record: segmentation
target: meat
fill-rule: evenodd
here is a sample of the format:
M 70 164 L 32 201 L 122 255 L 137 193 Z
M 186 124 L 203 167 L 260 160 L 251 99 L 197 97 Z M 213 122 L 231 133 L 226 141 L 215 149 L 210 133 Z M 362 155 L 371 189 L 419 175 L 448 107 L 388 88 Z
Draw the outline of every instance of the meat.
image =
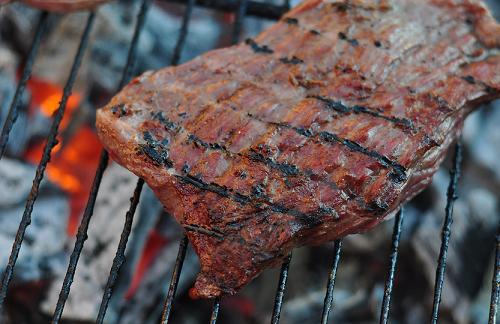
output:
M 308 0 L 289 12 L 277 23 L 254 39 L 249 39 L 239 45 L 209 52 L 183 65 L 146 73 L 134 80 L 97 113 L 97 127 L 100 138 L 115 160 L 145 180 L 154 191 L 168 212 L 182 224 L 201 262 L 201 270 L 194 287 L 194 294 L 204 297 L 232 294 L 266 268 L 280 264 L 294 247 L 309 244 L 320 244 L 349 234 L 367 231 L 395 212 L 406 202 L 427 186 L 451 143 L 459 136 L 465 116 L 481 103 L 500 97 L 500 27 L 480 1 L 467 0 L 327 1 Z
M 25 3 L 31 6 L 36 7 L 40 9 L 45 10 L 57 12 L 69 12 L 81 10 L 92 10 L 96 8 L 100 5 L 110 1 L 111 0 L 21 0 Z M 4 0 L 0 0 L 0 4 L 1 2 Z

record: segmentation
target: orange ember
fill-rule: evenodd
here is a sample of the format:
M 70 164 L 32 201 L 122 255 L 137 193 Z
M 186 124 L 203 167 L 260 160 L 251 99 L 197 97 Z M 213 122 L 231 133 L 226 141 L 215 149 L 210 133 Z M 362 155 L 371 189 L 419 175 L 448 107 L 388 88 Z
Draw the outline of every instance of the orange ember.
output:
M 33 78 L 28 81 L 28 87 L 32 95 L 30 107 L 30 113 L 34 113 L 38 109 L 47 117 L 52 117 L 53 113 L 58 109 L 63 93 L 63 89 L 59 86 L 44 80 L 35 78 Z M 77 108 L 81 100 L 81 95 L 78 93 L 74 93 L 69 96 L 66 106 L 66 111 L 60 126 L 60 129 L 64 129 L 69 121 L 71 113 Z
M 68 224 L 68 234 L 75 235 L 80 217 L 85 207 L 96 168 L 102 147 L 95 133 L 91 128 L 84 126 L 77 131 L 61 149 L 59 144 L 53 149 L 51 161 L 47 164 L 46 174 L 49 179 L 60 186 L 69 195 L 71 212 Z M 39 163 L 46 140 L 31 144 L 25 154 L 25 158 L 29 161 L 35 164 Z
M 58 144 L 53 148 L 50 162 L 47 166 L 46 173 L 48 179 L 60 186 L 69 196 L 71 212 L 68 224 L 68 235 L 76 234 L 78 223 L 86 203 L 102 147 L 93 129 L 87 126 L 81 126 L 71 137 L 67 139 L 67 143 Z M 37 109 L 49 119 L 58 108 L 64 90 L 60 86 L 41 80 L 33 79 L 29 81 L 28 86 L 32 94 L 32 98 L 30 106 L 30 114 L 38 113 Z M 66 110 L 59 129 L 59 135 L 65 128 L 71 119 L 72 112 L 78 107 L 82 95 L 75 93 L 68 98 Z M 39 164 L 46 141 L 42 140 L 30 144 L 25 154 L 25 159 L 34 164 Z M 58 137 L 60 143 L 62 138 Z

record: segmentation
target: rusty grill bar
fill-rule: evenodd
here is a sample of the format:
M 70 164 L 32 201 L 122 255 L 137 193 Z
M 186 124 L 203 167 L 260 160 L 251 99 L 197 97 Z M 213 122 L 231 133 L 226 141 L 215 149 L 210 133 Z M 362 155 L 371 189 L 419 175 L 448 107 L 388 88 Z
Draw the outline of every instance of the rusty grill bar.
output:
M 67 101 L 70 95 L 83 55 L 88 44 L 88 39 L 95 16 L 90 12 L 58 109 L 55 113 L 50 132 L 33 183 L 12 249 L 9 261 L 4 272 L 0 289 L 0 312 L 2 310 L 26 228 L 30 225 L 32 209 L 38 194 L 38 188 L 41 182 L 53 148 L 57 143 L 58 128 L 64 114 Z M 239 38 L 244 17 L 248 15 L 269 19 L 277 19 L 290 8 L 288 0 L 279 6 L 250 0 L 163 0 L 186 5 L 178 39 L 173 54 L 171 64 L 177 66 L 185 42 L 193 9 L 196 5 L 235 14 L 232 36 L 232 42 L 236 44 Z M 97 168 L 84 213 L 77 233 L 76 240 L 51 323 L 58 323 L 61 318 L 87 234 L 88 228 L 103 175 L 109 160 L 108 153 L 103 150 Z M 456 147 L 447 195 L 447 202 L 443 227 L 441 248 L 436 271 L 436 278 L 431 322 L 436 324 L 439 313 L 439 306 L 444 280 L 449 239 L 452 231 L 453 211 L 453 203 L 457 198 L 457 186 L 461 171 L 460 167 L 462 152 L 461 144 L 457 143 Z M 10 132 L 16 120 L 19 102 L 31 74 L 36 55 L 50 18 L 48 13 L 42 12 L 25 65 L 0 136 L 0 160 L 3 156 Z M 125 220 L 118 248 L 109 275 L 96 322 L 103 322 L 111 295 L 122 264 L 125 260 L 125 250 L 134 216 L 140 197 L 144 181 L 139 178 Z M 403 220 L 403 214 L 401 210 L 396 216 L 392 238 L 388 269 L 380 318 L 380 324 L 388 322 L 392 291 Z M 129 49 L 128 57 L 118 89 L 119 91 L 132 78 L 137 54 L 137 45 L 152 0 L 141 0 L 141 6 L 137 16 L 137 21 Z M 181 240 L 162 314 L 162 323 L 168 323 L 172 313 L 175 295 L 187 250 L 188 240 L 185 233 Z M 340 258 L 342 240 L 336 240 L 334 245 L 332 265 L 329 273 L 321 323 L 327 323 L 329 314 L 333 304 L 333 291 Z M 500 286 L 500 223 L 495 240 L 496 245 L 489 318 L 489 324 L 496 323 Z M 279 322 L 291 258 L 291 253 L 282 264 L 271 323 Z M 217 298 L 213 303 L 210 323 L 217 323 L 221 300 Z

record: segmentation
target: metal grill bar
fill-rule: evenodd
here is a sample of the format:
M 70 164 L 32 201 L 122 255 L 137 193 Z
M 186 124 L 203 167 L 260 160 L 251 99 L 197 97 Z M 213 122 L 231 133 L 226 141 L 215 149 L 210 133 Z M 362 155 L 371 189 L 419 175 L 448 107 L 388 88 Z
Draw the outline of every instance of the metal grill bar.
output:
M 232 37 L 232 44 L 235 44 L 239 42 L 242 26 L 244 17 L 246 13 L 247 7 L 247 0 L 239 0 L 238 9 L 237 7 Z
M 445 275 L 447 254 L 449 242 L 451 234 L 451 227 L 453 220 L 453 209 L 454 201 L 458 198 L 456 193 L 457 191 L 457 186 L 461 171 L 462 147 L 460 139 L 455 146 L 455 151 L 452 168 L 450 172 L 450 180 L 447 192 L 447 202 L 445 210 L 445 219 L 442 231 L 442 240 L 436 273 L 435 285 L 434 290 L 433 307 L 431 321 L 432 324 L 436 324 L 439 316 L 439 308 L 444 280 Z
M 278 5 L 249 0 L 247 0 L 247 8 L 246 13 L 247 15 L 276 20 L 280 18 L 283 14 L 289 10 L 289 6 L 285 5 L 280 6 Z M 238 9 L 240 0 L 196 0 L 196 5 L 220 11 L 229 12 L 236 12 Z M 185 4 L 186 0 L 164 0 L 172 3 L 176 3 Z
M 96 321 L 96 323 L 103 323 L 104 318 L 113 290 L 115 284 L 121 267 L 125 261 L 125 251 L 129 236 L 130 236 L 133 221 L 136 209 L 139 202 L 142 189 L 144 184 L 144 180 L 140 178 L 137 183 L 131 202 L 129 209 L 126 214 L 124 226 L 121 235 L 118 247 L 112 265 L 104 291 L 98 314 Z
M 492 283 L 492 287 L 490 307 L 489 314 L 489 319 L 488 324 L 497 324 L 497 310 L 499 301 L 500 293 L 500 224 L 499 224 L 496 235 L 495 240 L 496 245 L 495 250 L 495 259 Z
M 286 287 L 288 277 L 288 273 L 291 260 L 292 256 L 291 252 L 287 257 L 283 263 L 281 267 L 277 290 L 274 303 L 273 312 L 271 320 L 271 324 L 277 324 L 279 323 L 282 306 L 284 294 Z
M 321 320 L 321 324 L 326 324 L 328 321 L 329 314 L 331 310 L 333 302 L 333 294 L 336 277 L 340 256 L 342 244 L 342 240 L 336 240 L 334 244 L 334 254 L 330 273 L 329 274 L 327 285 L 327 290 L 325 296 L 324 303 Z
M 179 36 L 176 44 L 172 58 L 171 65 L 177 65 L 179 62 L 181 56 L 182 50 L 184 46 L 188 31 L 189 24 L 192 13 L 193 8 L 196 0 L 188 0 L 187 6 L 184 12 L 181 28 L 179 32 Z
M 184 234 L 180 242 L 177 256 L 173 270 L 166 299 L 164 305 L 162 316 L 161 324 L 167 324 L 169 321 L 172 309 L 173 302 L 177 288 L 184 260 L 186 255 L 188 240 L 187 236 Z
M 78 261 L 83 248 L 84 243 L 87 238 L 87 233 L 90 220 L 92 216 L 95 203 L 103 174 L 108 164 L 109 156 L 107 152 L 103 149 L 93 182 L 86 208 L 79 226 L 74 248 L 70 257 L 70 261 L 65 276 L 53 317 L 52 323 L 58 323 L 62 315 L 65 303 L 68 297 Z M 134 63 L 136 58 L 137 46 L 140 33 L 144 25 L 144 19 L 151 0 L 143 0 L 138 16 L 136 25 L 128 54 L 127 64 L 124 68 L 123 74 L 118 89 L 121 89 L 130 79 L 133 73 Z
M 210 320 L 210 324 L 216 324 L 218 317 L 220 306 L 220 298 L 218 297 L 219 298 L 215 298 L 213 306 Z
M 401 207 L 396 216 L 394 226 L 392 237 L 391 249 L 390 258 L 390 263 L 388 275 L 385 285 L 384 294 L 379 324 L 387 324 L 388 322 L 390 308 L 390 304 L 392 295 L 394 278 L 396 269 L 397 260 L 399 244 L 400 240 L 403 221 L 404 216 L 403 207 Z
M 31 76 L 32 69 L 42 38 L 46 31 L 49 19 L 49 15 L 47 12 L 43 12 L 38 23 L 33 41 L 23 69 L 22 75 L 17 87 L 9 109 L 7 117 L 4 123 L 0 137 L 0 159 L 2 158 L 5 152 L 10 132 L 17 119 L 19 104 L 26 87 L 27 82 Z M 0 308 L 5 297 L 2 290 L 0 293 Z
M 21 246 L 23 242 L 25 233 L 27 228 L 31 222 L 31 216 L 34 204 L 37 198 L 40 184 L 43 179 L 45 170 L 51 156 L 52 149 L 57 143 L 56 137 L 58 133 L 59 126 L 64 115 L 67 101 L 71 93 L 81 62 L 85 50 L 87 46 L 89 34 L 95 17 L 93 13 L 89 15 L 86 26 L 81 39 L 68 79 L 64 88 L 62 97 L 57 110 L 54 115 L 47 141 L 44 147 L 42 156 L 37 168 L 30 193 L 26 203 L 25 209 L 15 237 L 8 263 L 4 273 L 0 290 L 0 310 L 4 302 Z M 40 25 L 43 30 L 45 28 L 46 14 L 44 14 Z M 35 37 L 35 41 L 39 43 L 38 37 Z M 41 34 L 38 30 L 37 35 Z M 32 47 L 38 47 L 38 45 Z

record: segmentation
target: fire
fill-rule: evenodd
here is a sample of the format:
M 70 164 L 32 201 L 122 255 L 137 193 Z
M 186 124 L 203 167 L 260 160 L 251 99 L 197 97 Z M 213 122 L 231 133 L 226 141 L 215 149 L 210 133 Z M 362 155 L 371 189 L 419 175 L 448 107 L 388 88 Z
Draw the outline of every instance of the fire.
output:
M 41 79 L 33 78 L 28 81 L 28 87 L 32 93 L 30 109 L 30 113 L 35 113 L 39 111 L 45 116 L 50 118 L 58 108 L 63 94 L 63 89 L 57 85 Z M 69 96 L 67 101 L 65 114 L 61 123 L 60 129 L 64 129 L 69 121 L 72 113 L 78 106 L 82 98 L 79 93 L 74 93 Z
M 53 148 L 50 162 L 47 166 L 46 175 L 50 181 L 55 183 L 69 195 L 71 212 L 68 224 L 68 235 L 75 235 L 80 217 L 85 207 L 92 182 L 102 147 L 94 130 L 88 126 L 82 126 L 66 139 L 58 138 L 59 143 Z M 32 94 L 30 109 L 31 114 L 41 113 L 50 119 L 58 108 L 64 90 L 59 86 L 43 80 L 33 79 L 29 81 L 28 86 Z M 81 98 L 81 94 L 75 93 L 68 98 L 66 110 L 59 129 L 60 135 L 68 125 L 73 113 L 79 105 Z M 39 164 L 46 141 L 41 140 L 30 144 L 24 156 L 26 160 L 34 164 Z

